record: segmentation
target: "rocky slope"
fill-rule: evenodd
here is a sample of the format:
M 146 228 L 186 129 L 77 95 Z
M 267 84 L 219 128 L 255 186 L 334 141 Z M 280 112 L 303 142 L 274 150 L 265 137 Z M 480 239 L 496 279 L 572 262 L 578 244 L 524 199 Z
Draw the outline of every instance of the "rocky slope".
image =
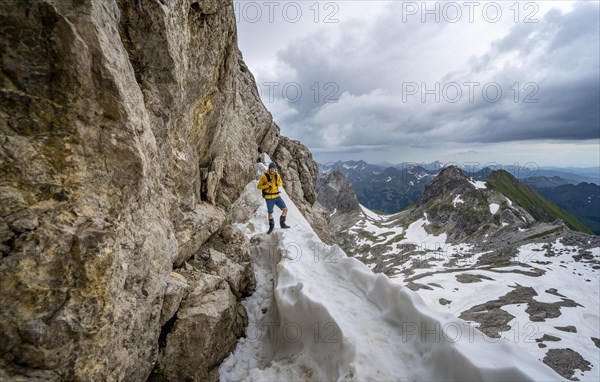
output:
M 336 243 L 345 248 L 351 247 L 355 242 L 346 234 L 346 230 L 364 217 L 362 210 L 350 181 L 343 172 L 335 170 L 327 173 L 323 173 L 318 179 L 316 189 L 318 202 L 329 212 L 329 226 L 334 239 L 333 243 Z
M 233 2 L 184 0 L 139 2 L 120 0 L 59 1 L 33 0 L 26 7 L 19 1 L 3 1 L 0 10 L 0 172 L 0 380 L 32 379 L 97 381 L 194 380 L 216 380 L 217 367 L 243 333 L 247 315 L 238 300 L 253 291 L 248 241 L 230 225 L 233 204 L 253 175 L 258 154 L 291 151 L 308 151 L 299 144 L 280 139 L 278 128 L 262 104 L 253 78 L 238 52 Z M 324 214 L 313 211 L 316 167 L 309 154 L 284 161 L 286 179 L 298 181 L 303 187 L 291 187 L 290 193 L 303 203 L 306 214 L 322 220 Z
M 335 212 L 344 213 L 357 212 L 361 210 L 357 197 L 350 182 L 345 176 L 345 175 L 337 170 L 319 178 L 317 185 L 317 198 L 321 205 L 330 210 Z
M 358 215 L 347 214 L 347 224 L 337 229 L 340 246 L 373 269 L 418 292 L 432 307 L 469 321 L 493 339 L 503 338 L 518 344 L 565 377 L 595 381 L 600 374 L 600 359 L 598 355 L 598 276 L 600 272 L 600 241 L 598 237 L 572 231 L 560 221 L 540 222 L 514 201 L 492 188 L 490 184 L 468 178 L 456 167 L 448 167 L 426 188 L 416 207 L 394 215 L 379 215 L 365 209 Z

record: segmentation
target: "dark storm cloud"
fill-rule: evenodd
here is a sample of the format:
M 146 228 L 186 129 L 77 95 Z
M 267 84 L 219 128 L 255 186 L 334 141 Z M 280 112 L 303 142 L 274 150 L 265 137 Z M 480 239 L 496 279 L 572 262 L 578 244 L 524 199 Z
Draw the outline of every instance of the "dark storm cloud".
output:
M 295 70 L 297 82 L 305 94 L 299 101 L 286 105 L 295 111 L 278 122 L 294 136 L 312 147 L 340 146 L 383 147 L 398 145 L 417 146 L 433 146 L 438 142 L 504 142 L 524 140 L 575 140 L 598 139 L 600 122 L 599 33 L 598 4 L 578 3 L 572 12 L 549 11 L 537 24 L 511 24 L 509 34 L 491 44 L 485 54 L 473 57 L 461 70 L 444 70 L 446 57 L 451 61 L 453 49 L 460 55 L 460 42 L 444 37 L 453 25 L 446 23 L 397 23 L 397 5 L 391 5 L 388 12 L 373 23 L 354 22 L 343 25 L 340 33 L 329 35 L 312 35 L 293 42 L 278 54 L 279 61 Z M 462 86 L 462 96 L 456 104 L 443 97 L 438 103 L 431 94 L 423 100 L 420 93 L 403 99 L 407 84 L 424 84 L 434 90 L 437 82 L 442 89 L 451 82 Z M 494 100 L 494 87 L 489 88 L 491 96 L 486 99 L 482 94 L 482 88 L 488 84 L 496 84 L 502 91 L 501 100 Z M 323 86 L 331 82 L 337 87 L 333 103 L 324 103 L 328 91 Z M 472 101 L 462 83 L 478 82 Z M 315 85 L 321 87 L 318 97 L 308 88 Z M 520 99 L 514 101 L 516 88 Z
M 548 12 L 539 28 L 532 24 L 524 24 L 514 27 L 506 37 L 492 45 L 492 50 L 472 66 L 472 71 L 462 77 L 476 76 L 502 59 L 505 55 L 514 54 L 524 63 L 524 67 L 509 66 L 495 73 L 491 78 L 499 83 L 519 82 L 521 97 L 537 92 L 531 98 L 532 103 L 526 103 L 524 97 L 517 102 L 510 100 L 515 93 L 510 91 L 507 98 L 498 104 L 482 102 L 475 104 L 468 112 L 482 116 L 486 128 L 469 138 L 484 142 L 542 139 L 575 140 L 598 139 L 600 132 L 600 103 L 599 40 L 600 30 L 597 4 L 580 4 L 571 12 L 564 15 L 557 11 Z M 523 88 L 526 83 L 531 83 L 529 91 Z

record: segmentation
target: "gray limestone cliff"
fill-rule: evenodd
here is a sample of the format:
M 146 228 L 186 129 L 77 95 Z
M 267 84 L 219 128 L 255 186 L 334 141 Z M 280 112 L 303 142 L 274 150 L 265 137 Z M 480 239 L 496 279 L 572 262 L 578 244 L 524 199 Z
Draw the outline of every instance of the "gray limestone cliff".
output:
M 278 128 L 260 100 L 256 85 L 238 49 L 232 1 L 165 0 L 33 0 L 25 2 L 4 0 L 0 12 L 0 380 L 156 381 L 217 380 L 217 368 L 244 333 L 247 317 L 239 299 L 253 292 L 254 282 L 247 239 L 231 226 L 230 207 L 254 175 L 254 166 L 261 151 L 272 155 L 283 147 Z M 319 209 L 314 197 L 315 165 L 310 156 L 306 169 L 290 159 L 286 175 L 309 216 Z
M 327 209 L 328 215 L 329 227 L 334 238 L 333 242 L 339 245 L 346 253 L 353 254 L 357 247 L 353 237 L 347 233 L 356 223 L 365 218 L 350 180 L 341 172 L 336 170 L 319 177 L 316 185 L 317 199 L 320 205 Z
M 361 210 L 357 197 L 348 178 L 341 172 L 336 170 L 321 177 L 317 183 L 317 188 L 318 202 L 329 210 L 336 213 L 343 213 L 360 212 Z

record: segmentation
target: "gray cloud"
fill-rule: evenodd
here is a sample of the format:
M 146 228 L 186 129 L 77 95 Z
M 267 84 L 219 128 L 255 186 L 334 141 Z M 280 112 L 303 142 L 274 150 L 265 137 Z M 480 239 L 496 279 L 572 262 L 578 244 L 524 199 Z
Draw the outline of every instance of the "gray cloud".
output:
M 436 148 L 450 143 L 467 144 L 524 141 L 580 141 L 600 139 L 600 60 L 598 3 L 580 1 L 568 14 L 554 9 L 534 24 L 505 22 L 501 25 L 472 25 L 461 20 L 459 24 L 420 22 L 416 17 L 405 23 L 399 21 L 400 4 L 391 2 L 377 18 L 347 21 L 328 33 L 322 29 L 294 40 L 277 53 L 277 67 L 286 68 L 289 78 L 282 78 L 279 73 L 265 74 L 262 79 L 297 83 L 303 94 L 295 103 L 286 102 L 280 93 L 274 93 L 275 102 L 268 106 L 274 113 L 285 134 L 300 140 L 317 152 L 359 153 L 406 148 Z M 423 101 L 420 94 L 402 96 L 412 83 L 432 89 L 437 84 L 451 95 L 436 102 L 432 94 Z M 481 89 L 492 82 L 502 90 L 502 98 L 495 102 L 485 99 Z M 454 87 L 450 84 L 459 84 L 463 95 L 457 103 L 451 103 Z M 464 83 L 478 82 L 472 102 Z M 489 31 L 500 37 L 491 43 L 481 36 Z M 514 83 L 518 83 L 519 99 L 516 103 Z M 336 102 L 324 102 L 329 94 Z M 525 103 L 528 96 L 538 103 Z M 489 87 L 492 99 L 495 88 Z
M 507 97 L 497 104 L 483 101 L 473 105 L 467 110 L 471 114 L 478 114 L 483 120 L 485 126 L 465 141 L 489 142 L 543 139 L 575 140 L 598 139 L 600 132 L 600 106 L 599 39 L 600 31 L 597 4 L 580 4 L 571 12 L 564 15 L 557 11 L 550 11 L 538 28 L 530 24 L 525 27 L 515 26 L 506 37 L 492 45 L 490 52 L 474 63 L 457 81 L 488 71 L 497 62 L 501 62 L 506 55 L 516 54 L 524 66 L 509 65 L 497 71 L 491 71 L 489 78 L 501 84 L 520 83 L 521 89 L 519 103 L 512 100 L 514 92 L 510 91 Z M 539 89 L 533 98 L 540 102 L 526 104 L 524 97 Z M 536 84 L 525 90 L 524 85 L 530 82 Z

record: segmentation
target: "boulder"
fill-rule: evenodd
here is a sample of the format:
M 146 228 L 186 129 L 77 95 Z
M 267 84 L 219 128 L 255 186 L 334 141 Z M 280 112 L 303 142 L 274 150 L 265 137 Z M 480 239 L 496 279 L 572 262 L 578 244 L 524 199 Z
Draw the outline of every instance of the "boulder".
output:
M 163 327 L 160 355 L 157 365 L 151 380 L 160 381 L 218 381 L 218 367 L 221 361 L 235 348 L 238 338 L 244 333 L 244 329 L 247 325 L 247 316 L 245 310 L 232 293 L 227 282 L 223 278 L 194 271 L 182 272 L 191 283 L 189 293 L 183 301 L 174 319 Z

